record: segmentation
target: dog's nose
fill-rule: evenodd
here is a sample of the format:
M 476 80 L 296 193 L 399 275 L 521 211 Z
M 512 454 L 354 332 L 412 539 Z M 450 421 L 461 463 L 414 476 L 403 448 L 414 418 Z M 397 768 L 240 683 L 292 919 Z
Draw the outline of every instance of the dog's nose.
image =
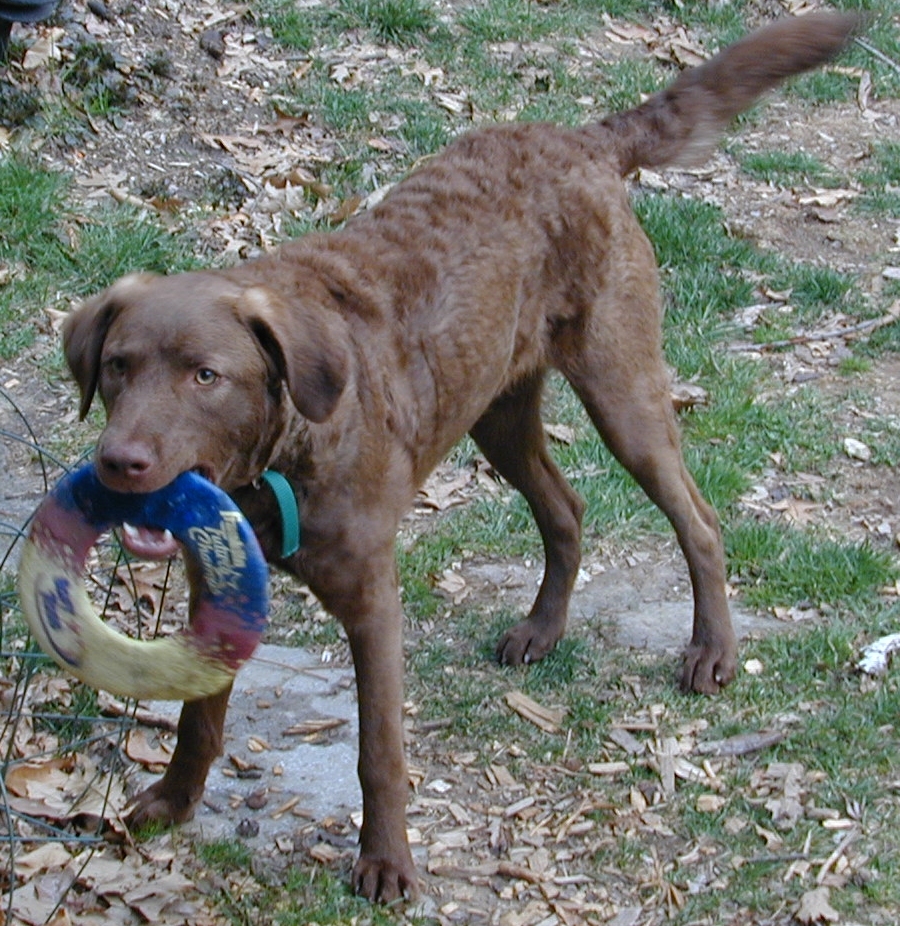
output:
M 153 459 L 151 449 L 145 444 L 138 442 L 129 442 L 124 444 L 108 445 L 102 444 L 98 449 L 96 460 L 98 474 L 102 482 L 112 489 L 122 491 L 139 491 L 152 469 Z

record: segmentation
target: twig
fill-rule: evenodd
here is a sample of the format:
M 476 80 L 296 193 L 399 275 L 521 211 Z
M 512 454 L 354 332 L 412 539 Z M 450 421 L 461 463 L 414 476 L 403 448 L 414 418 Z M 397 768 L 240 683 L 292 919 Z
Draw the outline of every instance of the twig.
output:
M 136 722 L 144 726 L 155 728 L 171 732 L 177 732 L 177 723 L 175 719 L 147 709 L 136 708 L 131 704 L 127 704 L 111 696 L 101 695 L 100 702 L 100 709 L 104 716 L 115 717 L 133 717 Z
M 746 864 L 750 865 L 759 864 L 780 864 L 786 862 L 802 861 L 810 858 L 807 852 L 797 851 L 799 852 L 781 853 L 768 853 L 750 857 L 746 859 Z
M 892 68 L 900 73 L 900 65 L 892 59 L 863 39 L 856 37 L 853 41 L 870 54 L 879 59 L 883 63 Z
M 111 197 L 121 204 L 125 204 L 159 213 L 160 210 L 153 203 L 115 187 L 111 187 L 107 191 Z
M 777 730 L 757 731 L 738 735 L 721 740 L 698 743 L 694 751 L 700 755 L 725 756 L 742 756 L 759 751 L 782 742 L 787 736 L 786 731 Z
M 865 331 L 870 332 L 896 322 L 900 319 L 900 300 L 897 300 L 885 314 L 877 318 L 866 320 L 845 328 L 819 332 L 812 332 L 795 336 L 788 339 L 767 342 L 760 344 L 740 344 L 730 345 L 728 349 L 733 352 L 746 352 L 774 350 L 806 343 L 842 338 L 847 338 Z
M 816 878 L 816 883 L 821 885 L 830 870 L 843 854 L 849 846 L 860 834 L 860 830 L 855 827 L 848 831 L 828 858 L 820 868 Z

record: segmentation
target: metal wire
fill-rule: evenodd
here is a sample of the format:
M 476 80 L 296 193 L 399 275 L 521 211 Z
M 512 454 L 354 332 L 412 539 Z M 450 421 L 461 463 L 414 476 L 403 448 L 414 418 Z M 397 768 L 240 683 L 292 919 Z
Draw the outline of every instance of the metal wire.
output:
M 121 717 L 107 717 L 77 706 L 93 700 L 79 681 L 71 680 L 72 711 L 50 705 L 31 705 L 36 680 L 62 674 L 32 643 L 14 588 L 14 566 L 18 546 L 26 536 L 31 514 L 20 524 L 0 521 L 0 536 L 10 540 L 0 559 L 0 696 L 4 702 L 0 716 L 0 907 L 0 920 L 5 906 L 5 922 L 12 923 L 15 889 L 22 884 L 16 873 L 16 861 L 24 853 L 49 842 L 63 843 L 69 850 L 86 851 L 85 862 L 106 842 L 105 821 L 116 813 L 110 805 L 110 791 L 116 776 L 125 766 L 124 743 L 128 731 L 135 726 L 133 702 Z M 23 808 L 9 789 L 10 776 L 18 767 L 75 755 L 88 755 L 95 762 L 93 774 L 71 798 L 71 813 L 45 818 Z M 85 455 L 68 465 L 43 446 L 23 410 L 7 392 L 0 388 L 0 398 L 19 425 L 18 431 L 0 427 L 0 447 L 25 446 L 34 462 L 34 494 L 43 494 L 67 471 L 82 462 Z M 102 787 L 101 809 L 92 823 L 79 822 L 75 810 L 82 799 L 94 793 Z M 34 730 L 55 731 L 55 747 L 51 750 L 34 747 L 34 753 L 21 748 L 26 734 Z M 112 595 L 112 578 L 121 558 L 111 551 L 109 561 L 107 595 Z M 74 879 L 61 887 L 56 907 L 63 903 Z

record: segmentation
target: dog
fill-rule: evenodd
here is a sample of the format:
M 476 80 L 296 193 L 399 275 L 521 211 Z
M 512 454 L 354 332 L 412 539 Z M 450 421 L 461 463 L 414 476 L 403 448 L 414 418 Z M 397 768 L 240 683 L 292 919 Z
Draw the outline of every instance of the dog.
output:
M 197 471 L 232 494 L 252 522 L 269 562 L 303 579 L 346 632 L 353 656 L 358 692 L 363 819 L 352 887 L 377 902 L 415 896 L 419 886 L 404 827 L 408 788 L 402 725 L 402 615 L 395 561 L 395 531 L 425 478 L 461 436 L 469 432 L 494 469 L 525 496 L 545 547 L 545 574 L 529 615 L 505 633 L 496 650 L 501 663 L 520 664 L 542 659 L 562 636 L 579 561 L 583 504 L 548 454 L 539 411 L 545 372 L 553 367 L 571 384 L 605 443 L 672 523 L 689 568 L 694 600 L 693 629 L 680 676 L 683 688 L 712 695 L 736 675 L 736 643 L 726 599 L 725 564 L 718 520 L 684 466 L 661 348 L 661 309 L 654 252 L 632 213 L 623 178 L 637 168 L 695 162 L 714 145 L 727 122 L 782 79 L 823 63 L 845 46 L 858 21 L 851 15 L 821 13 L 778 21 L 737 42 L 630 111 L 576 129 L 526 122 L 481 128 L 463 136 L 396 186 L 381 204 L 331 234 L 312 234 L 238 267 L 166 276 L 132 273 L 77 308 L 64 322 L 64 354 L 80 391 L 82 419 L 98 393 L 107 414 L 94 459 L 101 482 L 115 491 L 148 493 L 188 470 Z M 134 799 L 131 824 L 188 821 L 201 798 L 210 764 L 221 754 L 228 691 L 183 705 L 174 755 L 163 777 Z M 304 536 L 298 551 L 284 552 L 279 504 L 259 476 L 268 469 L 282 473 L 293 490 Z M 134 551 L 159 553 L 168 541 L 136 529 L 123 538 Z

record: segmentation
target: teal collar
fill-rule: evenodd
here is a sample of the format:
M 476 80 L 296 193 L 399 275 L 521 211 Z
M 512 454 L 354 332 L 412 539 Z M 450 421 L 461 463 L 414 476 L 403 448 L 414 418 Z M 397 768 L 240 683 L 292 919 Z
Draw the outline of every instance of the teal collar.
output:
M 268 469 L 263 472 L 261 477 L 269 486 L 273 492 L 279 507 L 281 518 L 282 541 L 281 558 L 285 559 L 296 553 L 300 547 L 301 533 L 299 514 L 296 497 L 288 480 L 280 473 Z

